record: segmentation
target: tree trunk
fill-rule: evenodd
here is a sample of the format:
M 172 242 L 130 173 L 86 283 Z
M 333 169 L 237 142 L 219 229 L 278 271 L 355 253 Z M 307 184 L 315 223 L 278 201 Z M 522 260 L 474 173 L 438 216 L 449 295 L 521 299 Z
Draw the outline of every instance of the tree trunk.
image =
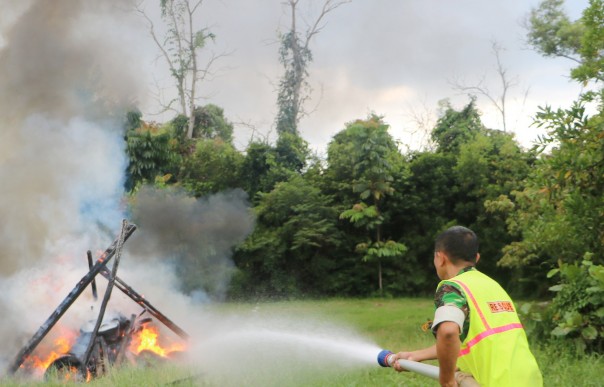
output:
M 382 267 L 381 262 L 382 261 L 378 260 L 378 274 L 379 290 L 380 296 L 383 296 L 383 291 L 382 274 Z
M 193 138 L 193 132 L 195 125 L 195 100 L 197 77 L 197 60 L 195 42 L 195 34 L 193 28 L 193 16 L 192 12 L 187 3 L 187 7 L 189 20 L 189 32 L 188 30 L 189 36 L 188 35 L 189 43 L 189 49 L 191 53 L 191 66 L 190 71 L 192 75 L 191 78 L 190 96 L 189 103 L 189 118 L 187 136 L 188 140 Z
M 383 296 L 383 289 L 382 272 L 382 268 L 381 261 L 378 256 L 378 274 L 379 290 L 380 296 Z M 376 231 L 376 240 L 378 244 L 381 242 L 381 225 L 378 225 Z M 375 206 L 378 213 L 379 215 L 379 209 L 377 201 L 376 200 Z

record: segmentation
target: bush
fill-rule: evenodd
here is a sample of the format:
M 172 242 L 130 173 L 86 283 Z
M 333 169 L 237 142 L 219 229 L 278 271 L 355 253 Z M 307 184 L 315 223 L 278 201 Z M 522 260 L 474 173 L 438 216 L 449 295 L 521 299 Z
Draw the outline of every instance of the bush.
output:
M 604 346 L 604 266 L 593 264 L 590 253 L 586 253 L 582 262 L 573 264 L 559 262 L 559 267 L 551 270 L 548 274 L 548 278 L 560 275 L 560 281 L 557 285 L 551 286 L 549 290 L 557 293 L 551 302 L 544 308 L 536 304 L 527 304 L 520 308 L 521 313 L 526 321 L 525 325 L 530 335 L 537 339 L 550 341 L 554 344 L 559 343 L 565 346 L 572 342 L 578 354 L 603 352 Z

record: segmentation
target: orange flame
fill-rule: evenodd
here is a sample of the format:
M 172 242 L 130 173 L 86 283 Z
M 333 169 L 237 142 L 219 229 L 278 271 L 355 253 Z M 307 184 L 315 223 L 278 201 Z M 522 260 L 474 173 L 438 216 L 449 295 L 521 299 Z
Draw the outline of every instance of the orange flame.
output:
M 162 357 L 168 357 L 173 351 L 182 351 L 185 349 L 183 344 L 176 343 L 172 343 L 168 345 L 160 344 L 158 337 L 159 337 L 159 332 L 158 328 L 151 326 L 144 326 L 138 334 L 133 338 L 129 348 L 130 351 L 137 355 L 144 351 L 150 351 Z
M 50 345 L 43 345 L 39 346 L 35 354 L 27 357 L 21 367 L 32 371 L 36 374 L 43 374 L 50 364 L 60 357 L 64 355 L 68 352 L 75 340 L 75 332 L 65 329 L 61 329 L 59 335 L 54 339 Z

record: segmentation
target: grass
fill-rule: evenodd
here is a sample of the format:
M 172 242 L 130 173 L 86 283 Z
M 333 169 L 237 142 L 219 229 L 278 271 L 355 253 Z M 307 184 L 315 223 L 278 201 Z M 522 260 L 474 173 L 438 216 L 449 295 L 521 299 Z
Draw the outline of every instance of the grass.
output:
M 312 353 L 297 359 L 288 355 L 298 350 L 293 343 L 285 353 L 278 352 L 270 353 L 270 363 L 263 363 L 261 359 L 255 359 L 260 366 L 245 368 L 243 350 L 241 359 L 235 354 L 228 359 L 225 373 L 217 373 L 199 368 L 184 368 L 171 365 L 161 365 L 145 368 L 130 367 L 115 370 L 106 376 L 92 381 L 89 386 L 305 386 L 370 386 L 374 385 L 401 386 L 439 386 L 436 382 L 422 376 L 411 373 L 397 373 L 390 369 L 381 368 L 375 363 L 351 367 L 347 365 L 346 355 L 341 360 L 325 365 L 313 362 Z M 373 342 L 377 347 L 390 349 L 394 351 L 424 347 L 433 344 L 432 334 L 422 331 L 421 326 L 432 314 L 432 304 L 430 299 L 361 299 L 357 300 L 332 299 L 328 300 L 280 302 L 261 304 L 227 304 L 214 306 L 207 312 L 224 319 L 235 317 L 241 321 L 258 315 L 269 318 L 287 316 L 302 326 L 306 320 L 321 321 L 344 330 L 352 330 L 363 340 Z M 555 351 L 548 346 L 532 348 L 544 376 L 544 386 L 601 386 L 604 373 L 604 359 L 600 356 L 578 358 L 566 352 Z M 36 385 L 36 383 L 25 383 L 14 380 L 3 380 L 0 384 L 8 386 Z M 262 344 L 258 344 L 255 353 L 262 354 Z M 61 385 L 45 382 L 44 386 Z

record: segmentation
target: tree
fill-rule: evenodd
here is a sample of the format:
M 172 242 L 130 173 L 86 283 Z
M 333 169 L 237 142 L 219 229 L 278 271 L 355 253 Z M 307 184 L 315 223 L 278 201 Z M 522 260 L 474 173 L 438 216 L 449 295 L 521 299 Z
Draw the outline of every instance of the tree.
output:
M 234 280 L 237 288 L 232 291 L 261 296 L 288 297 L 299 295 L 318 295 L 333 294 L 333 284 L 330 279 L 337 264 L 334 258 L 334 251 L 342 239 L 340 232 L 337 228 L 337 212 L 333 209 L 331 198 L 323 194 L 301 176 L 294 176 L 288 181 L 278 183 L 270 193 L 261 193 L 259 202 L 255 209 L 257 217 L 257 224 L 253 233 L 238 250 L 235 259 L 239 272 Z
M 194 16 L 201 8 L 204 0 L 160 0 L 161 14 L 162 20 L 167 26 L 166 36 L 161 39 L 158 36 L 153 22 L 140 7 L 139 12 L 144 16 L 149 25 L 149 30 L 152 37 L 169 67 L 170 72 L 175 81 L 178 96 L 167 104 L 164 108 L 175 110 L 189 119 L 186 137 L 192 139 L 196 121 L 194 112 L 197 99 L 197 90 L 198 84 L 209 76 L 211 67 L 219 56 L 212 54 L 205 66 L 201 66 L 198 60 L 199 53 L 204 49 L 209 39 L 212 40 L 216 37 L 206 28 L 197 29 L 194 22 Z M 178 109 L 173 108 L 174 102 L 179 105 Z
M 514 193 L 508 225 L 511 231 L 520 235 L 522 239 L 506 246 L 501 264 L 510 267 L 524 268 L 537 281 L 547 284 L 543 268 L 550 269 L 556 266 L 558 261 L 572 263 L 581 260 L 586 251 L 594 254 L 594 263 L 601 263 L 604 256 L 604 206 L 601 200 L 601 193 L 604 188 L 604 146 L 601 133 L 604 129 L 604 120 L 601 112 L 598 116 L 588 117 L 585 113 L 585 107 L 579 102 L 570 108 L 554 110 L 546 108 L 538 114 L 538 124 L 546 128 L 548 134 L 541 138 L 541 152 L 547 149 L 546 145 L 555 145 L 548 153 L 543 153 L 527 180 L 525 189 Z
M 525 182 L 525 187 L 496 202 L 503 211 L 508 211 L 508 230 L 519 239 L 505 246 L 501 265 L 523 271 L 525 278 L 545 292 L 550 284 L 544 272 L 561 264 L 578 262 L 587 254 L 593 254 L 594 263 L 601 263 L 604 255 L 603 232 L 604 223 L 601 193 L 604 188 L 604 149 L 602 141 L 604 123 L 601 93 L 586 92 L 568 109 L 556 109 L 546 106 L 538 112 L 535 124 L 546 129 L 546 135 L 542 136 L 536 149 L 539 158 Z M 593 49 L 602 46 L 604 6 L 601 0 L 592 0 L 580 20 L 574 23 L 576 31 L 581 32 L 572 46 L 573 52 L 579 55 L 579 66 L 571 71 L 573 79 L 585 83 L 592 81 L 599 82 L 603 72 L 604 64 L 601 60 L 601 54 Z M 567 18 L 560 9 L 562 1 L 550 1 L 542 2 L 542 7 L 549 4 L 558 7 L 542 20 L 544 28 L 543 42 L 553 42 L 548 52 L 557 53 L 554 48 L 564 44 L 560 37 L 568 37 L 559 30 L 568 27 Z M 597 112 L 592 116 L 586 115 L 585 100 L 597 102 Z
M 518 79 L 509 77 L 507 70 L 504 66 L 501 59 L 501 52 L 503 48 L 501 45 L 494 41 L 492 43 L 492 51 L 495 57 L 497 74 L 499 78 L 501 87 L 501 91 L 499 95 L 496 95 L 491 92 L 484 79 L 483 79 L 473 86 L 458 82 L 454 82 L 453 87 L 458 90 L 469 93 L 469 95 L 473 95 L 473 92 L 486 97 L 497 110 L 501 116 L 502 128 L 505 133 L 508 125 L 507 118 L 507 105 L 510 89 L 518 84 Z
M 604 81 L 604 1 L 600 0 L 591 0 L 588 8 L 584 10 L 581 20 L 584 26 L 579 53 L 583 62 L 571 71 L 571 77 L 579 82 L 586 83 L 591 80 L 600 81 Z
M 510 274 L 509 269 L 503 270 L 495 265 L 502 255 L 501 248 L 513 240 L 507 229 L 505 216 L 499 213 L 491 212 L 485 207 L 485 203 L 496 200 L 501 196 L 523 188 L 523 180 L 528 174 L 532 157 L 517 144 L 512 134 L 485 128 L 480 119 L 480 113 L 474 106 L 473 99 L 461 109 L 454 109 L 448 103 L 431 134 L 437 146 L 436 152 L 417 152 L 407 155 L 410 175 L 396 186 L 397 192 L 390 200 L 394 222 L 390 227 L 400 232 L 401 240 L 408 248 L 404 261 L 414 264 L 413 276 L 415 289 L 425 290 L 434 274 L 432 261 L 426 258 L 432 256 L 434 237 L 449 226 L 460 224 L 474 229 L 480 237 L 483 259 L 479 264 L 480 269 L 506 284 Z
M 280 36 L 279 62 L 284 66 L 284 74 L 279 83 L 278 100 L 277 98 L 278 111 L 276 122 L 277 130 L 279 134 L 286 132 L 298 135 L 298 124 L 300 119 L 305 113 L 303 106 L 308 98 L 308 65 L 313 60 L 309 46 L 311 39 L 325 27 L 321 23 L 327 14 L 348 1 L 325 0 L 319 15 L 307 29 L 301 38 L 298 28 L 297 8 L 300 0 L 289 0 L 285 3 L 289 6 L 291 14 L 290 30 Z
M 407 177 L 395 183 L 396 192 L 389 201 L 389 205 L 392 209 L 390 228 L 397 231 L 401 241 L 408 249 L 405 255 L 404 265 L 399 266 L 399 271 L 403 273 L 402 277 L 406 279 L 404 288 L 399 290 L 402 294 L 415 295 L 423 293 L 428 294 L 434 293 L 434 269 L 432 257 L 435 237 L 449 225 L 454 217 L 454 211 L 458 196 L 456 176 L 454 170 L 456 159 L 452 153 L 425 151 L 408 154 L 406 158 L 409 171 Z
M 249 144 L 246 150 L 246 154 L 242 166 L 240 179 L 244 188 L 251 197 L 255 199 L 258 192 L 262 192 L 266 193 L 271 191 L 277 183 L 289 180 L 293 177 L 300 174 L 305 166 L 309 154 L 307 142 L 298 136 L 290 133 L 284 133 L 279 137 L 275 146 L 271 146 L 269 143 L 255 141 Z
M 188 117 L 181 115 L 177 116 L 174 128 L 176 136 L 180 139 L 194 138 L 207 139 L 212 139 L 219 138 L 224 141 L 230 143 L 232 142 L 233 129 L 233 125 L 224 115 L 224 109 L 214 104 L 205 104 L 207 105 L 195 107 L 193 115 L 194 117 L 194 124 L 192 136 L 187 138 L 190 121 Z
M 459 192 L 454 209 L 454 218 L 462 224 L 467 225 L 479 233 L 481 242 L 481 255 L 485 258 L 478 263 L 480 269 L 504 285 L 508 285 L 512 271 L 504 269 L 497 265 L 502 256 L 502 248 L 513 241 L 513 235 L 508 232 L 506 225 L 506 217 L 497 211 L 491 211 L 490 203 L 521 189 L 524 188 L 524 182 L 529 172 L 533 159 L 532 153 L 524 151 L 514 139 L 513 135 L 495 130 L 486 129 L 476 135 L 473 140 L 461 146 L 460 152 L 453 170 Z
M 545 56 L 556 57 L 563 57 L 571 60 L 580 63 L 579 52 L 581 45 L 581 37 L 583 33 L 583 24 L 579 21 L 572 22 L 565 13 L 562 7 L 565 0 L 544 0 L 535 8 L 531 10 L 525 27 L 528 29 L 527 39 L 529 44 L 538 52 Z
M 241 165 L 245 157 L 231 145 L 220 138 L 200 140 L 195 143 L 195 151 L 190 155 L 184 159 L 179 175 L 179 179 L 183 187 L 194 194 L 197 197 L 230 189 L 239 188 L 241 183 L 239 178 Z
M 179 161 L 179 157 L 175 150 L 175 145 L 172 141 L 170 133 L 156 124 L 142 122 L 136 114 L 129 114 L 128 119 L 128 125 L 134 128 L 134 123 L 139 122 L 140 126 L 134 129 L 130 129 L 126 134 L 126 152 L 129 162 L 126 172 L 126 176 L 125 187 L 127 191 L 131 192 L 144 183 L 153 184 L 157 178 L 163 175 L 168 175 L 167 178 L 173 174 Z
M 544 0 L 539 6 L 531 11 L 529 18 L 527 39 L 530 45 L 538 52 L 545 56 L 564 57 L 579 64 L 571 70 L 571 77 L 576 80 L 585 84 L 589 81 L 604 81 L 604 0 L 590 0 L 589 5 L 584 11 L 580 19 L 572 22 L 562 8 L 564 0 Z
M 457 153 L 463 143 L 470 141 L 475 135 L 481 131 L 484 127 L 480 119 L 480 114 L 475 105 L 475 99 L 473 96 L 469 102 L 462 110 L 458 111 L 453 108 L 448 101 L 441 102 L 445 110 L 438 120 L 436 125 L 431 134 L 432 141 L 436 143 L 438 152 L 446 152 Z
M 384 235 L 382 227 L 386 217 L 381 208 L 386 196 L 394 194 L 393 183 L 395 170 L 395 159 L 399 154 L 395 143 L 387 132 L 388 127 L 380 117 L 373 115 L 364 121 L 360 120 L 350 123 L 344 131 L 336 135 L 334 139 L 338 140 L 345 139 L 351 142 L 351 164 L 353 177 L 351 189 L 362 200 L 340 214 L 340 219 L 347 219 L 356 226 L 364 229 L 373 234 L 369 239 L 357 244 L 356 251 L 363 254 L 363 261 L 377 263 L 378 271 L 378 288 L 381 295 L 383 293 L 382 264 L 383 259 L 401 257 L 407 249 L 405 245 L 397 242 Z

